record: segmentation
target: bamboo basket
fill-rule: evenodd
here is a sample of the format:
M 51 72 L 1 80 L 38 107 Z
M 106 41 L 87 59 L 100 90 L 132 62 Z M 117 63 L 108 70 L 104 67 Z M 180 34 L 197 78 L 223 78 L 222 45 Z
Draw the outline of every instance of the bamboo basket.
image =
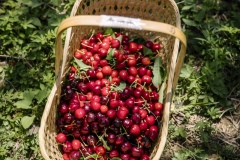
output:
M 74 51 L 79 48 L 80 40 L 88 36 L 92 29 L 99 31 L 103 31 L 106 27 L 121 28 L 124 32 L 137 34 L 147 40 L 151 40 L 157 43 L 161 43 L 164 48 L 163 57 L 163 61 L 167 69 L 167 77 L 166 88 L 164 94 L 164 107 L 159 136 L 151 152 L 150 158 L 153 160 L 159 160 L 164 149 L 167 137 L 168 129 L 169 115 L 172 98 L 178 79 L 180 71 L 184 58 L 186 50 L 186 38 L 180 27 L 180 17 L 177 5 L 173 0 L 77 0 L 75 3 L 71 13 L 70 18 L 65 19 L 60 25 L 57 32 L 55 53 L 56 51 L 56 60 L 55 65 L 56 77 L 56 81 L 48 98 L 42 118 L 39 133 L 39 141 L 41 153 L 44 159 L 48 160 L 52 159 L 57 160 L 61 160 L 62 156 L 58 145 L 55 140 L 57 129 L 55 122 L 57 117 L 57 105 L 59 101 L 61 93 L 61 86 L 69 69 L 71 59 L 72 59 Z M 61 33 L 67 29 L 65 43 L 63 47 L 62 43 Z

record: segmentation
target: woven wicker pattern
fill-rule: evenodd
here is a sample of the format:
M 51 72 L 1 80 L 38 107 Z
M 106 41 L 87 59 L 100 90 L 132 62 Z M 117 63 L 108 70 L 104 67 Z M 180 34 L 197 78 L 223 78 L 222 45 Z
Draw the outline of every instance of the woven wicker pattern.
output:
M 173 26 L 180 27 L 179 15 L 178 10 L 174 1 L 172 0 L 81 0 L 77 0 L 73 8 L 71 16 L 80 15 L 114 15 L 144 19 L 154 21 L 162 22 L 173 25 Z M 84 38 L 89 37 L 93 29 L 97 32 L 102 31 L 106 28 L 87 26 L 79 26 L 77 27 L 73 27 L 69 35 L 69 39 L 65 41 L 64 55 L 66 59 L 66 64 L 63 64 L 64 71 L 62 75 L 60 75 L 60 84 L 55 84 L 49 97 L 42 119 L 39 135 L 40 145 L 42 154 L 45 159 L 52 159 L 61 160 L 62 158 L 60 150 L 58 145 L 55 140 L 56 132 L 57 134 L 56 121 L 56 112 L 56 107 L 58 103 L 61 92 L 61 84 L 65 78 L 65 74 L 68 72 L 70 64 L 69 63 L 73 56 L 72 56 L 76 49 L 79 49 L 80 40 Z M 175 37 L 165 34 L 161 34 L 161 33 L 143 30 L 139 31 L 140 30 L 123 29 L 123 31 L 129 33 L 138 35 L 143 38 L 147 40 L 151 40 L 160 43 L 164 49 L 161 50 L 163 57 L 162 57 L 169 74 L 171 64 L 172 56 L 178 53 L 178 44 Z M 167 131 L 165 127 L 164 133 L 159 132 L 159 137 L 154 146 L 151 153 L 150 158 L 155 160 L 160 159 L 161 153 L 157 153 L 158 151 L 161 140 L 161 137 L 166 136 Z M 168 93 L 169 95 L 165 95 L 165 99 L 168 96 L 168 100 L 171 101 L 171 93 Z M 168 121 L 168 115 L 161 122 Z M 168 90 L 172 90 L 172 86 L 167 86 Z M 165 108 L 164 114 L 170 114 Z M 167 108 L 169 109 L 171 103 L 169 103 Z M 161 144 L 164 148 L 164 144 Z

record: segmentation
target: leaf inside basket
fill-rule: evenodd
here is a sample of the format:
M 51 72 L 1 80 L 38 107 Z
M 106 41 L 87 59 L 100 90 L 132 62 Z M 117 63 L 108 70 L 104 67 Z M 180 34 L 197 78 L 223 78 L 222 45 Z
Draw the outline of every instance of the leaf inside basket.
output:
M 80 68 L 82 70 L 87 71 L 90 67 L 91 69 L 91 66 L 84 64 L 83 61 L 78 59 L 74 58 L 75 61 Z

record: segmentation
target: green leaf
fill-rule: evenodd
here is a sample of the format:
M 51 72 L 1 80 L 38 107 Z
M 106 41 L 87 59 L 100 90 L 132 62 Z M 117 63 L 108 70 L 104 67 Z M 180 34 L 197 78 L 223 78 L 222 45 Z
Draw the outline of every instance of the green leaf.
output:
M 55 6 L 59 6 L 60 5 L 62 1 L 60 0 L 51 0 L 52 4 Z
M 182 69 L 181 70 L 180 77 L 185 78 L 189 78 L 194 70 L 190 65 L 184 65 Z
M 166 87 L 166 85 L 167 77 L 165 77 L 160 89 L 158 95 L 159 93 L 159 100 L 157 100 L 163 104 L 164 95 L 164 91 Z
M 104 33 L 104 35 L 110 35 L 114 34 L 114 32 L 112 28 L 107 28 Z
M 122 43 L 122 41 L 123 35 L 121 35 L 115 39 L 118 39 L 120 42 L 120 46 Z
M 155 59 L 153 67 L 153 78 L 152 82 L 155 87 L 158 88 L 159 88 L 160 84 L 161 86 L 162 80 L 161 74 L 160 70 L 161 64 L 161 58 L 159 56 Z
M 120 88 L 122 90 L 126 88 L 126 83 L 124 82 L 120 82 L 119 86 L 117 87 Z
M 23 94 L 23 99 L 27 101 L 32 102 L 33 99 L 38 92 L 38 90 L 34 90 L 32 91 L 25 91 Z
M 33 25 L 41 27 L 41 21 L 38 19 L 40 18 L 34 17 L 33 16 L 32 21 Z
M 83 61 L 78 59 L 74 58 L 75 61 L 80 68 L 80 70 L 82 70 L 87 71 L 90 67 L 91 69 L 91 66 L 84 64 Z
M 32 108 L 30 107 L 31 101 L 25 100 L 21 100 L 19 101 L 18 101 L 15 103 L 14 104 L 17 108 L 28 109 Z
M 41 90 L 36 94 L 35 98 L 37 99 L 38 103 L 41 103 L 48 95 L 47 88 L 43 89 L 45 90 Z
M 193 6 L 191 4 L 190 6 L 186 6 L 182 7 L 182 10 L 190 10 Z
M 176 152 L 174 154 L 174 158 L 171 160 L 187 160 L 187 159 L 186 155 Z
M 110 48 L 108 51 L 108 53 L 106 59 L 106 60 L 110 60 L 109 61 L 113 59 L 113 55 L 115 50 L 117 49 L 113 48 Z
M 139 44 L 144 44 L 145 43 L 145 39 L 138 37 L 133 40 L 133 41 Z
M 122 159 L 118 157 L 114 157 L 114 158 L 109 159 L 111 160 L 122 160 Z
M 21 120 L 21 124 L 25 129 L 29 128 L 32 124 L 35 118 L 35 114 L 34 116 L 29 117 L 31 116 L 24 116 Z
M 148 47 L 143 46 L 143 52 L 144 56 L 150 56 L 154 56 L 154 54 L 151 49 L 147 48 Z M 151 57 L 149 57 L 149 58 L 150 58 Z
M 191 26 L 197 26 L 197 25 L 194 21 L 183 18 L 184 19 L 182 19 L 185 24 Z
M 195 80 L 191 81 L 189 88 L 190 89 L 194 88 L 195 86 L 196 88 L 197 82 L 196 84 L 197 80 L 196 78 Z
M 181 136 L 184 138 L 186 138 L 187 134 L 184 128 L 185 127 L 179 127 L 177 130 L 177 131 L 180 135 Z
M 199 13 L 195 15 L 194 18 L 196 21 L 201 22 L 203 19 L 205 15 L 205 10 L 203 9 L 199 12 L 197 12 Z

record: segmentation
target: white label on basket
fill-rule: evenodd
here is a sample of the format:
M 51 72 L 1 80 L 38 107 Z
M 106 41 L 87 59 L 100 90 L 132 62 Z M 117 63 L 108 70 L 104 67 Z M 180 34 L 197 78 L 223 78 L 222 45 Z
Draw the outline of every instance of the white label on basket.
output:
M 140 26 L 144 25 L 141 23 L 141 19 L 137 18 L 133 18 L 118 16 L 101 15 L 102 19 L 100 25 L 102 26 L 111 27 L 124 28 L 128 28 L 141 30 L 143 28 Z

